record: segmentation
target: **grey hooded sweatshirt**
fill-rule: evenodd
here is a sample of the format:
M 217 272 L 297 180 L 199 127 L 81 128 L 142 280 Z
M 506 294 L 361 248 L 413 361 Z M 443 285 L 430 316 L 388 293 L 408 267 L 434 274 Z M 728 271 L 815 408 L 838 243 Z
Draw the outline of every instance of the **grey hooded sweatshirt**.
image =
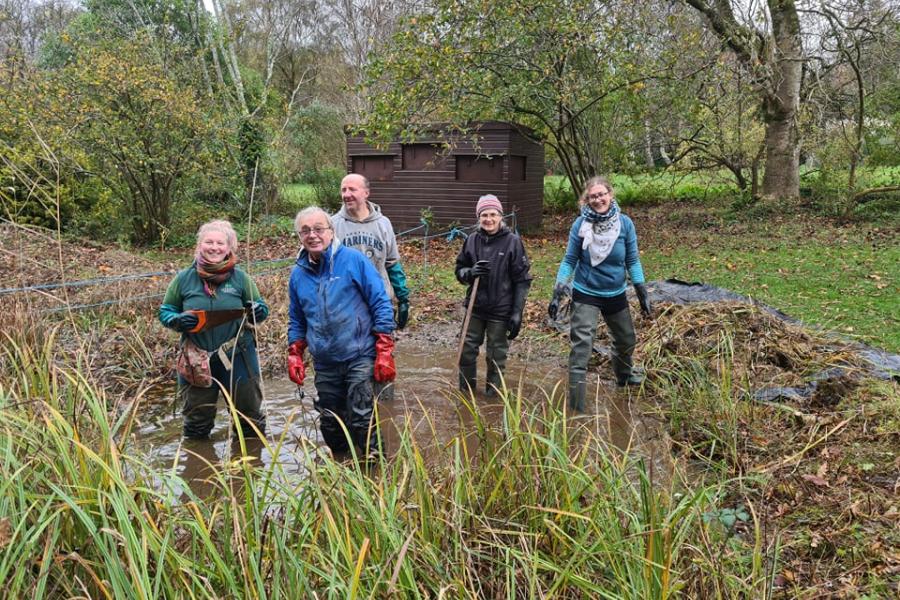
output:
M 380 206 L 367 200 L 369 215 L 363 221 L 358 221 L 346 211 L 346 207 L 342 207 L 339 212 L 332 216 L 335 236 L 339 238 L 342 244 L 355 248 L 365 254 L 376 268 L 383 279 L 385 287 L 392 301 L 396 297 L 387 270 L 399 262 L 400 258 L 395 234 L 390 220 L 382 214 Z

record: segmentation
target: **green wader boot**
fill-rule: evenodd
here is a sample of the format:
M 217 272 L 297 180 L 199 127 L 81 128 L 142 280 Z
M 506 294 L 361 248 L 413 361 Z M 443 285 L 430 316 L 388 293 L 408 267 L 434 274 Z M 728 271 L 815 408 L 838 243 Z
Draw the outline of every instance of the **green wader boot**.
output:
M 633 372 L 632 356 L 636 343 L 636 337 L 630 310 L 626 308 L 612 315 L 604 315 L 604 319 L 609 329 L 612 340 L 612 351 L 611 362 L 618 386 L 623 387 L 629 385 L 639 385 L 643 382 L 643 378 Z
M 586 376 L 588 362 L 591 356 L 600 311 L 598 307 L 573 301 L 573 306 L 570 323 L 570 336 L 571 346 L 569 358 L 569 392 L 568 405 L 571 410 L 579 412 L 585 412 Z

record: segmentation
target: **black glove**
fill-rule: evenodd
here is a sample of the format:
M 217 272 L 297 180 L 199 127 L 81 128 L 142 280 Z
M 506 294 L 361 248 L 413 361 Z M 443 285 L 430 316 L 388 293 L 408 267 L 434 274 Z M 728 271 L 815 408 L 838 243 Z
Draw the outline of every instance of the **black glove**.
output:
M 548 306 L 548 314 L 551 320 L 556 320 L 560 306 L 565 297 L 569 297 L 570 293 L 569 287 L 561 283 L 557 283 L 554 289 L 553 295 L 550 303 Z
M 250 317 L 251 323 L 258 323 L 264 320 L 268 315 L 262 303 L 255 301 L 248 301 L 244 303 L 244 307 Z
M 398 301 L 397 314 L 397 329 L 400 330 L 404 329 L 408 322 L 409 316 L 409 304 L 408 300 Z
M 507 336 L 509 340 L 514 340 L 518 335 L 520 331 L 521 327 L 522 315 L 518 313 L 511 315 L 507 325 L 508 332 Z
M 184 332 L 189 331 L 195 327 L 196 327 L 199 322 L 198 316 L 190 312 L 182 312 L 173 319 L 170 323 L 171 328 L 179 332 Z
M 486 260 L 481 260 L 476 262 L 473 267 L 465 267 L 458 270 L 457 275 L 458 280 L 465 284 L 472 284 L 475 279 L 490 274 L 490 263 Z
M 485 276 L 489 274 L 491 269 L 490 264 L 488 260 L 478 260 L 472 268 L 472 274 L 474 278 Z
M 638 299 L 641 311 L 646 316 L 650 316 L 652 312 L 652 307 L 649 300 L 646 288 L 644 284 L 634 284 L 634 289 Z
M 530 286 L 531 281 L 517 282 L 514 291 L 514 296 L 512 312 L 507 325 L 508 332 L 507 334 L 508 340 L 514 340 L 519 334 L 521 327 L 526 297 Z

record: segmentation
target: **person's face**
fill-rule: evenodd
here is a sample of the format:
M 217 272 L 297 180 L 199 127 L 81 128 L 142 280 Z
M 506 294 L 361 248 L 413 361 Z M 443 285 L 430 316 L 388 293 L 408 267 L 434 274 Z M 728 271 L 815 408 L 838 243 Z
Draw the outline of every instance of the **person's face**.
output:
M 301 219 L 298 232 L 302 246 L 313 258 L 318 258 L 333 240 L 334 234 L 328 223 L 326 215 L 322 213 L 315 213 Z
M 363 178 L 358 175 L 352 174 L 345 177 L 341 183 L 341 198 L 348 211 L 352 213 L 356 213 L 366 206 L 366 203 L 369 196 L 369 190 L 365 185 Z
M 199 244 L 200 253 L 204 260 L 209 263 L 217 263 L 222 261 L 226 258 L 230 251 L 226 234 L 219 231 L 207 231 L 204 235 Z
M 601 214 L 605 213 L 609 210 L 613 197 L 612 193 L 603 184 L 598 184 L 593 186 L 588 190 L 587 201 L 590 207 L 596 212 Z
M 487 234 L 494 234 L 499 230 L 502 222 L 502 215 L 497 211 L 493 209 L 486 209 L 481 212 L 479 216 L 479 225 Z

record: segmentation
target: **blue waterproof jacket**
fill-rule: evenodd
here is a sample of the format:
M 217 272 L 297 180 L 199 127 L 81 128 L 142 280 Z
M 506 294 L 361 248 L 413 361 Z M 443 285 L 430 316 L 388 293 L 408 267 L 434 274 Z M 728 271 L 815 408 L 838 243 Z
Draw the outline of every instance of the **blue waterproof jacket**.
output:
M 624 214 L 620 214 L 621 227 L 619 235 L 606 259 L 596 266 L 591 266 L 589 250 L 582 249 L 583 238 L 578 235 L 584 218 L 580 215 L 574 222 L 570 230 L 566 252 L 557 274 L 557 282 L 568 285 L 574 277 L 573 288 L 590 296 L 613 297 L 626 291 L 626 271 L 633 284 L 644 283 L 644 276 L 639 257 L 636 231 L 632 220 Z
M 381 276 L 364 254 L 352 248 L 343 246 L 336 237 L 315 263 L 310 263 L 308 252 L 302 250 L 291 273 L 289 284 L 289 317 L 288 344 L 305 339 L 316 368 L 347 362 L 364 356 L 375 358 L 375 333 L 392 333 L 395 327 L 393 309 Z

